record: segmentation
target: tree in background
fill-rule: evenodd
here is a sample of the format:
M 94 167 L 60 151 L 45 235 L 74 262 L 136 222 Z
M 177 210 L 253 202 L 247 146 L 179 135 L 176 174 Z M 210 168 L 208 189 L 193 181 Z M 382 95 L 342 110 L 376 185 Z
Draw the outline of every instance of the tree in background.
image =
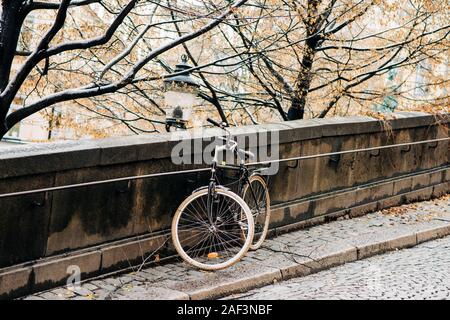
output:
M 249 82 L 254 92 L 258 92 L 272 102 L 278 109 L 282 118 L 297 119 L 319 117 L 324 117 L 330 113 L 341 115 L 360 113 L 372 110 L 373 106 L 385 103 L 387 98 L 400 100 L 396 103 L 410 109 L 430 109 L 439 110 L 448 108 L 448 59 L 449 55 L 450 11 L 447 3 L 438 1 L 368 1 L 348 0 L 262 1 L 258 4 L 259 24 L 252 24 L 251 19 L 235 13 L 236 22 L 233 31 L 239 36 L 240 42 L 226 41 L 234 53 L 242 47 L 259 52 L 258 59 L 248 59 L 247 67 L 254 80 Z M 421 80 L 417 81 L 418 73 Z M 418 97 L 418 91 L 423 93 Z M 287 111 L 287 117 L 282 111 Z
M 199 95 L 204 101 L 196 110 L 204 116 L 213 114 L 232 125 L 342 115 L 363 114 L 378 110 L 402 109 L 435 111 L 448 110 L 449 9 L 445 2 L 420 0 L 363 1 L 359 0 L 277 0 L 221 1 L 201 0 L 124 1 L 77 0 L 56 2 L 3 0 L 0 22 L 0 56 L 2 63 L 0 74 L 0 124 L 4 120 L 0 135 L 4 135 L 12 126 L 33 113 L 48 110 L 56 104 L 64 106 L 60 126 L 76 125 L 76 116 L 82 115 L 91 119 L 95 125 L 79 124 L 79 131 L 110 135 L 160 131 L 165 113 L 161 95 L 162 80 L 172 69 L 181 54 L 188 54 L 201 87 Z M 49 23 L 27 27 L 27 20 L 33 13 Z M 11 113 L 10 108 L 14 100 L 20 107 Z
M 161 67 L 153 68 L 155 62 L 161 64 L 158 58 L 163 54 L 184 43 L 197 38 L 213 29 L 244 4 L 248 0 L 226 1 L 218 3 L 219 9 L 212 11 L 197 7 L 189 11 L 183 7 L 169 9 L 182 12 L 197 27 L 176 37 L 164 36 L 164 25 L 174 22 L 167 15 L 166 20 L 160 18 L 166 14 L 158 15 L 158 21 L 148 21 L 154 11 L 166 7 L 164 3 L 133 0 L 129 1 L 105 2 L 98 0 L 64 0 L 60 2 L 44 1 L 3 0 L 1 4 L 0 27 L 0 61 L 2 61 L 0 72 L 0 137 L 4 136 L 14 125 L 31 115 L 55 104 L 77 99 L 92 98 L 119 92 L 126 94 L 135 89 L 145 95 L 145 91 L 137 87 L 138 83 L 162 80 Z M 42 15 L 51 22 L 45 30 L 32 30 L 34 41 L 29 45 L 29 50 L 18 51 L 17 46 L 25 20 L 34 11 L 51 11 Z M 96 15 L 96 11 L 104 12 L 100 25 L 90 25 L 88 34 L 83 33 L 83 13 Z M 19 97 L 29 97 L 32 91 L 37 93 L 29 103 L 25 100 L 19 109 L 9 112 L 14 100 Z M 145 51 L 136 46 L 139 41 L 152 40 L 152 31 L 157 35 L 155 41 L 148 42 Z M 24 55 L 24 61 L 13 71 L 14 59 Z M 25 83 L 33 77 L 35 82 L 30 85 Z

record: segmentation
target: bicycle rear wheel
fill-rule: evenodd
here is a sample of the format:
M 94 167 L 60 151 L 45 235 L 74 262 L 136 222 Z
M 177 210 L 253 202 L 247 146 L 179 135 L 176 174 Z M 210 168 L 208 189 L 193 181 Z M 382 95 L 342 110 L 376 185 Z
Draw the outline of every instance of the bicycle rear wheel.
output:
M 248 205 L 252 213 L 255 225 L 255 234 L 252 245 L 250 247 L 251 250 L 256 250 L 261 246 L 267 235 L 270 221 L 270 197 L 266 182 L 260 175 L 254 175 L 249 178 L 249 183 L 245 184 L 242 194 L 242 198 Z
M 219 188 L 212 191 L 212 210 L 208 213 L 207 207 L 208 199 L 208 189 L 202 189 L 189 196 L 178 208 L 172 221 L 172 238 L 174 246 L 181 258 L 192 265 L 205 270 L 217 270 L 229 267 L 238 261 L 248 250 L 253 240 L 254 232 L 254 221 L 249 207 L 240 197 L 231 191 Z

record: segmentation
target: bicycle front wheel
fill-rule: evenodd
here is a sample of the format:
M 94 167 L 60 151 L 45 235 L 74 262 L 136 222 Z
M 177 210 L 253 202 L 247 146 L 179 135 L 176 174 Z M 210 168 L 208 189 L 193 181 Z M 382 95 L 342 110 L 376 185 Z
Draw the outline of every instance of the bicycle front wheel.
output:
M 252 250 L 256 250 L 261 246 L 267 235 L 270 221 L 270 197 L 266 182 L 260 175 L 254 175 L 249 178 L 249 182 L 244 187 L 242 194 L 242 198 L 248 205 L 252 213 L 255 225 L 255 234 L 253 242 L 250 248 Z
M 238 261 L 248 250 L 253 240 L 254 232 L 254 221 L 249 207 L 239 196 L 228 190 L 217 188 L 211 191 L 210 198 L 211 209 L 208 211 L 208 189 L 202 189 L 189 196 L 178 208 L 172 221 L 172 239 L 176 250 L 183 260 L 192 265 L 204 270 L 217 270 L 229 267 Z

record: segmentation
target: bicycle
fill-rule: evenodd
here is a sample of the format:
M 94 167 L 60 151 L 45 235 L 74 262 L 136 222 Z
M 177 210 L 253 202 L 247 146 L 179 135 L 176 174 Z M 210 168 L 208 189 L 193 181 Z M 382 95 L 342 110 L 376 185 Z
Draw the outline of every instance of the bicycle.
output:
M 237 262 L 246 254 L 249 249 L 255 250 L 260 247 L 267 234 L 270 217 L 270 200 L 266 182 L 262 174 L 264 169 L 254 170 L 251 174 L 245 164 L 246 160 L 254 157 L 253 153 L 238 148 L 237 142 L 231 139 L 231 135 L 224 125 L 208 118 L 208 122 L 226 131 L 227 137 L 218 137 L 225 141 L 224 145 L 215 147 L 211 168 L 211 176 L 208 186 L 198 188 L 180 204 L 172 220 L 172 238 L 175 249 L 183 260 L 192 265 L 204 270 L 219 270 L 229 267 Z M 219 183 L 217 175 L 217 169 L 238 170 L 240 178 L 237 194 Z M 218 164 L 218 154 L 223 151 L 231 151 L 240 161 L 239 165 Z

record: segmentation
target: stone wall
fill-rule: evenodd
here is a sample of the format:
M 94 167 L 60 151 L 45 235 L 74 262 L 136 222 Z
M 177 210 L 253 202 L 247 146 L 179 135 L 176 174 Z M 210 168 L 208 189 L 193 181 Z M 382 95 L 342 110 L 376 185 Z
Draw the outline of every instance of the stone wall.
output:
M 203 172 L 112 183 L 73 189 L 0 199 L 0 296 L 15 296 L 55 285 L 67 278 L 67 265 L 80 265 L 84 276 L 91 276 L 125 267 L 142 261 L 142 256 L 162 246 L 161 254 L 169 255 L 171 250 L 168 231 L 173 213 L 180 202 L 196 188 L 207 183 L 208 173 Z M 273 210 L 271 226 L 272 232 L 282 232 L 345 215 L 354 216 L 378 209 L 448 193 L 450 176 L 448 141 L 406 147 L 281 163 L 277 174 L 270 178 L 270 191 Z M 97 140 L 18 146 L 0 149 L 0 194 L 26 190 L 153 173 L 191 169 L 195 165 L 174 165 L 171 160 L 171 151 L 180 140 L 169 134 L 159 134 Z M 421 113 L 397 113 L 394 120 L 383 122 L 367 117 L 336 118 L 313 120 L 304 120 L 231 129 L 233 134 L 240 137 L 264 130 L 278 132 L 280 158 L 285 158 L 429 139 L 448 137 L 448 116 L 437 117 Z M 199 140 L 217 135 L 219 130 L 209 128 Z M 259 148 L 272 147 L 260 145 L 249 146 Z

